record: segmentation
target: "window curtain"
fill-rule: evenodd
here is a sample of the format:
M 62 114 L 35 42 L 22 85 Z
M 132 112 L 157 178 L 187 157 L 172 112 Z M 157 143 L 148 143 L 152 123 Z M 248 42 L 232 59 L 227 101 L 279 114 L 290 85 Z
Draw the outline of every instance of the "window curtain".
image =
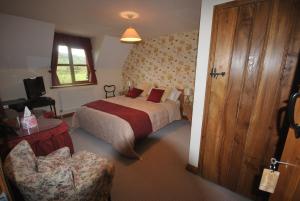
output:
M 58 45 L 66 45 L 75 48 L 81 48 L 85 50 L 87 61 L 88 70 L 90 73 L 89 82 L 93 84 L 97 84 L 97 80 L 95 72 L 94 64 L 93 60 L 92 51 L 91 41 L 89 38 L 73 36 L 65 34 L 59 33 L 55 33 L 54 37 L 52 53 L 51 71 L 52 77 L 52 86 L 58 86 L 60 85 L 58 77 L 56 72 L 57 68 L 58 54 Z
M 58 52 L 58 42 L 56 34 L 54 36 L 52 52 L 51 66 L 51 70 L 50 73 L 51 71 L 52 86 L 59 86 L 60 84 L 56 71 L 57 71 Z

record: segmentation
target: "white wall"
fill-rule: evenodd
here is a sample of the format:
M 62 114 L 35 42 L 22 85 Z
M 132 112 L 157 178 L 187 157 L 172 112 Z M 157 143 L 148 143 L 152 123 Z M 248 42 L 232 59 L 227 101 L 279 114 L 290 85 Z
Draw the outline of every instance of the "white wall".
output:
M 51 62 L 49 55 L 51 55 L 54 32 L 54 24 L 39 21 L 25 18 L 2 14 L 0 12 L 0 25 L 1 29 L 0 34 L 0 62 L 0 67 L 13 68 L 31 68 L 48 67 Z
M 3 100 L 18 97 L 25 97 L 26 95 L 23 85 L 23 82 L 19 75 L 23 68 L 26 73 L 23 78 L 33 75 L 34 73 L 42 68 L 46 68 L 50 66 L 51 60 L 50 54 L 51 55 L 54 32 L 54 25 L 52 24 L 29 19 L 3 14 L 0 13 L 0 25 L 1 29 L 0 34 L 0 94 Z
M 46 96 L 50 96 L 56 100 L 56 107 L 58 112 L 62 109 L 61 113 L 68 113 L 73 111 L 81 105 L 89 101 L 103 98 L 105 94 L 103 88 L 104 84 L 113 84 L 117 85 L 117 91 L 122 89 L 122 75 L 121 77 L 123 63 L 129 53 L 131 46 L 119 42 L 118 38 L 107 36 L 99 36 L 92 39 L 93 53 L 98 84 L 96 85 L 65 88 L 51 89 L 51 76 L 49 72 L 50 68 L 52 47 L 54 31 L 54 25 L 52 24 L 15 16 L 0 14 L 0 25 L 1 29 L 0 34 L 0 95 L 3 100 L 7 100 L 26 97 L 23 81 L 24 78 L 39 76 L 43 76 L 46 90 Z
M 207 75 L 209 56 L 210 47 L 211 33 L 213 13 L 213 7 L 218 4 L 229 2 L 229 0 L 202 0 L 200 22 L 199 34 L 198 45 L 198 49 L 196 69 L 195 88 L 194 96 L 193 115 L 193 121 L 191 131 L 190 145 L 189 154 L 189 164 L 193 166 L 198 167 L 199 154 L 200 148 L 201 133 L 204 111 L 205 92 L 206 86 Z
M 96 38 L 93 40 L 94 54 L 95 66 L 100 67 L 101 74 L 105 74 L 105 76 L 101 76 L 101 83 L 106 84 L 115 84 L 118 90 L 123 90 L 122 81 L 122 73 L 123 65 L 126 59 L 129 54 L 133 44 L 120 43 L 119 38 L 108 36 L 104 36 L 104 38 Z M 113 78 L 118 76 L 118 79 Z

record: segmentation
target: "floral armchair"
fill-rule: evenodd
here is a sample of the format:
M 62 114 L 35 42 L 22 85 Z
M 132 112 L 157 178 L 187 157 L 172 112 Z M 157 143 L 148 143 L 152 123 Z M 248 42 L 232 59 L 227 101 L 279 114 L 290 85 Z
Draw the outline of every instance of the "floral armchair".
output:
M 10 152 L 5 161 L 4 168 L 5 173 L 9 179 L 19 190 L 26 201 L 46 201 L 50 200 L 83 201 L 105 201 L 109 200 L 114 172 L 114 167 L 112 163 L 92 153 L 84 151 L 77 152 L 71 157 L 69 148 L 65 147 L 57 150 L 46 156 L 36 157 L 27 141 L 23 140 Z

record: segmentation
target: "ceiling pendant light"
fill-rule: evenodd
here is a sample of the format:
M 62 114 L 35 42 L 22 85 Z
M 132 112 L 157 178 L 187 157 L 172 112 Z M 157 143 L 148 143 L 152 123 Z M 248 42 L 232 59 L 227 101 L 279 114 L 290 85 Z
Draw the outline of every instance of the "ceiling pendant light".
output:
M 129 42 L 127 43 L 134 42 L 138 42 L 142 40 L 141 38 L 135 29 L 131 27 L 130 27 L 126 29 L 124 33 L 123 32 L 121 39 L 119 39 L 123 42 Z
M 120 40 L 122 42 L 129 43 L 133 43 L 140 42 L 142 40 L 140 36 L 136 30 L 132 27 L 128 27 L 123 33 Z M 138 18 L 138 13 L 130 11 L 125 11 L 120 13 L 120 16 L 126 19 L 130 20 Z

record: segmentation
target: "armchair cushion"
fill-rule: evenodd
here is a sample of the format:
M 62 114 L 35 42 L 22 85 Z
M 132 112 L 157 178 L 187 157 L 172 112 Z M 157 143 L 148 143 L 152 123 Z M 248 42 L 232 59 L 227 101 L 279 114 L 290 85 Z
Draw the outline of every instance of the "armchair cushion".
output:
M 74 180 L 76 188 L 80 188 L 84 185 L 88 185 L 88 183 L 92 183 L 93 178 L 98 178 L 102 175 L 107 173 L 112 174 L 113 172 L 113 167 L 109 166 L 110 162 L 106 159 L 99 157 L 95 154 L 85 151 L 81 151 L 76 153 L 72 156 L 72 160 L 70 162 L 70 166 L 74 167 L 73 168 L 74 176 Z M 86 165 L 81 165 L 84 164 Z
M 100 157 L 95 154 L 85 151 L 79 151 L 72 156 L 72 160 L 70 162 L 70 166 L 72 166 L 73 173 L 74 179 L 75 187 L 78 191 L 77 196 L 79 200 L 87 200 L 91 201 L 96 200 L 103 201 L 108 199 L 112 185 L 112 180 L 114 173 L 114 167 L 112 163 L 106 159 Z
M 75 194 L 75 190 L 72 172 L 68 166 L 58 166 L 57 168 L 51 171 L 29 175 L 23 180 L 17 181 L 16 184 L 21 193 L 22 193 L 23 197 L 26 201 L 49 200 L 69 200 L 71 201 L 70 197 Z
M 36 160 L 37 160 L 35 155 L 27 141 L 23 140 L 16 146 L 14 148 L 8 155 L 5 161 L 4 168 L 6 170 L 6 174 L 10 180 L 14 181 L 23 179 L 23 177 L 34 174 L 36 171 Z
M 64 166 L 68 166 L 67 163 L 68 163 L 67 161 L 71 158 L 70 149 L 67 147 L 63 147 L 51 153 L 46 156 L 41 156 L 37 157 L 37 168 L 38 172 L 45 172 L 53 170 L 59 166 L 66 165 Z

